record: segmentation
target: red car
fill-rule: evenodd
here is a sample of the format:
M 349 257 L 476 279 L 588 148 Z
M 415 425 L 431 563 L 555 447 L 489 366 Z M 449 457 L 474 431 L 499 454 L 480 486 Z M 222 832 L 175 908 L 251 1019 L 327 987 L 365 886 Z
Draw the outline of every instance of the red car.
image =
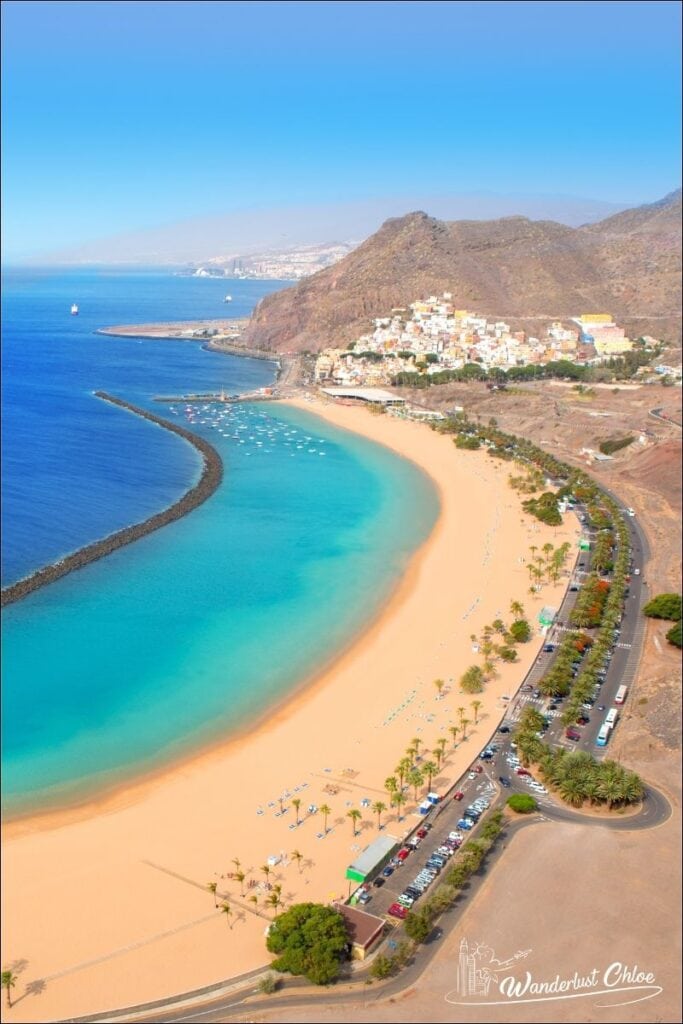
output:
M 410 853 L 410 849 L 406 847 L 401 848 L 396 855 L 397 859 L 402 862 L 406 860 Z
M 464 793 L 461 791 L 457 791 L 454 795 L 453 799 L 456 801 L 461 801 L 464 797 Z
M 483 773 L 483 766 L 479 764 L 472 766 L 470 770 L 478 774 Z
M 527 769 L 523 768 L 520 767 L 515 770 L 517 775 L 522 776 L 529 776 L 532 774 Z
M 393 903 L 388 910 L 388 914 L 392 916 L 402 920 L 406 917 L 408 912 L 407 908 L 398 903 Z
M 428 833 L 426 828 L 421 828 L 417 831 L 416 835 L 421 839 L 427 838 L 426 837 Z

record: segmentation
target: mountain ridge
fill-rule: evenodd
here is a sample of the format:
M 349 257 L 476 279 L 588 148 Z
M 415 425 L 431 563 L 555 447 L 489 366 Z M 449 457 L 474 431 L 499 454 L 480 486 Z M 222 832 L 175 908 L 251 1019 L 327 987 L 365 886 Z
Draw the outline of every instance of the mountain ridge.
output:
M 459 307 L 516 321 L 543 316 L 564 318 L 589 310 L 610 312 L 626 325 L 642 320 L 638 333 L 647 333 L 653 324 L 659 323 L 659 335 L 670 341 L 679 337 L 680 289 L 681 190 L 676 190 L 657 202 L 622 211 L 599 222 L 575 228 L 552 221 L 536 221 L 519 215 L 490 220 L 441 221 L 420 209 L 386 220 L 379 229 L 342 260 L 289 288 L 265 297 L 255 311 L 244 336 L 247 343 L 276 351 L 315 351 L 350 341 L 371 329 L 371 320 L 427 295 L 450 291 Z

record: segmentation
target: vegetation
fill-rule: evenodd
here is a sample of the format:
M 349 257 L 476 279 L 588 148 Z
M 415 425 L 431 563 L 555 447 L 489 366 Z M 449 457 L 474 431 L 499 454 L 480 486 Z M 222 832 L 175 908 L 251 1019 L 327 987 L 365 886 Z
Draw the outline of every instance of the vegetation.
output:
M 479 693 L 483 691 L 484 687 L 484 674 L 482 670 L 479 666 L 475 665 L 467 669 L 460 679 L 460 686 L 464 693 Z
M 267 974 L 260 978 L 258 984 L 258 989 L 261 994 L 269 995 L 274 993 L 279 988 L 279 980 L 271 974 Z
M 7 1005 L 10 1009 L 12 1005 L 11 998 L 11 988 L 15 986 L 16 982 L 16 975 L 10 970 L 6 970 L 1 972 L 1 985 L 6 991 Z
M 561 525 L 562 521 L 562 517 L 559 511 L 557 496 L 553 493 L 548 491 L 541 494 L 539 498 L 530 498 L 523 502 L 523 509 L 544 523 L 552 526 Z
M 607 439 L 599 444 L 599 449 L 603 454 L 610 455 L 632 444 L 635 439 L 633 435 L 621 438 Z
M 527 619 L 516 619 L 511 625 L 509 631 L 510 634 L 515 643 L 527 643 L 531 638 L 531 628 Z
M 267 949 L 278 956 L 271 966 L 276 970 L 304 976 L 313 983 L 318 985 L 329 984 L 339 976 L 342 962 L 347 956 L 348 938 L 344 921 L 341 915 L 331 907 L 313 903 L 301 903 L 293 906 L 271 924 L 267 938 Z
M 412 942 L 406 941 L 400 942 L 392 956 L 378 955 L 374 960 L 369 972 L 371 977 L 375 979 L 382 980 L 392 976 L 408 963 L 413 954 L 414 946 Z
M 667 641 L 680 649 L 683 645 L 681 622 L 679 620 L 666 634 Z
M 452 906 L 468 879 L 481 868 L 487 855 L 494 845 L 504 828 L 502 811 L 495 811 L 481 823 L 477 839 L 470 839 L 461 847 L 455 862 L 444 874 L 442 883 L 431 896 L 422 902 L 419 909 L 408 913 L 405 919 L 406 934 L 416 943 L 424 942 L 429 936 L 439 915 Z
M 651 617 L 668 620 L 676 622 L 681 620 L 682 616 L 682 599 L 681 595 L 672 593 L 663 593 L 653 598 L 644 606 L 643 611 L 646 616 Z
M 522 793 L 511 795 L 507 800 L 507 804 L 511 809 L 517 813 L 524 814 L 531 813 L 537 809 L 537 802 L 530 794 Z

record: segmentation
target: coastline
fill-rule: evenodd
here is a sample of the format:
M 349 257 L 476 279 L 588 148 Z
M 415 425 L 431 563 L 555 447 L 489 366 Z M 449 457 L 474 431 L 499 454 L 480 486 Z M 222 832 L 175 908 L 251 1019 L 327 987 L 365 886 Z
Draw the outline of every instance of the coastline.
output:
M 195 448 L 202 457 L 202 468 L 199 480 L 171 505 L 141 522 L 133 524 L 79 549 L 56 562 L 37 570 L 29 576 L 4 587 L 0 593 L 0 605 L 3 607 L 20 600 L 39 589 L 137 540 L 186 515 L 207 500 L 219 486 L 223 477 L 223 465 L 219 453 L 209 442 L 177 425 L 133 404 L 100 391 L 94 391 L 95 397 L 147 420 L 181 437 Z
M 438 736 L 459 704 L 470 704 L 453 682 L 472 659 L 468 636 L 526 592 L 525 572 L 517 566 L 520 543 L 556 538 L 555 532 L 519 519 L 519 502 L 506 484 L 506 470 L 480 453 L 456 453 L 451 440 L 418 424 L 370 415 L 364 410 L 296 400 L 292 404 L 321 415 L 336 426 L 361 433 L 417 463 L 432 479 L 440 495 L 441 513 L 429 538 L 414 556 L 403 579 L 364 631 L 280 706 L 243 734 L 94 805 L 10 823 L 5 827 L 7 899 L 5 937 L 11 929 L 13 955 L 29 958 L 31 976 L 49 980 L 45 994 L 20 1003 L 15 1020 L 85 1013 L 168 994 L 169 976 L 178 992 L 207 984 L 232 974 L 264 963 L 263 920 L 245 911 L 232 932 L 215 912 L 204 883 L 229 869 L 230 857 L 239 855 L 255 877 L 268 855 L 299 845 L 312 865 L 301 870 L 285 861 L 278 869 L 288 896 L 325 900 L 339 893 L 344 866 L 353 858 L 349 822 L 335 818 L 323 843 L 315 840 L 315 816 L 291 832 L 292 811 L 282 824 L 265 805 L 286 787 L 306 779 L 304 803 L 330 800 L 336 815 L 343 801 L 383 797 L 382 783 L 415 731 Z M 505 712 L 499 697 L 519 684 L 541 641 L 535 642 L 485 690 L 476 735 L 448 753 L 448 763 L 435 785 L 462 773 Z M 96 909 L 103 879 L 117 892 L 117 912 L 103 921 Z M 68 938 L 59 931 L 59 921 L 76 906 L 84 918 Z M 386 812 L 387 831 L 399 835 L 411 824 L 410 810 L 403 822 Z M 363 846 L 377 835 L 369 810 L 358 841 Z M 437 702 L 432 680 L 440 676 L 450 681 L 447 697 Z M 564 583 L 530 602 L 539 606 L 563 591 Z M 326 798 L 324 786 L 333 782 L 341 795 Z M 224 881 L 223 886 L 240 906 L 235 884 Z M 45 913 L 46 927 L 36 936 L 35 921 Z M 58 865 L 68 864 L 67 885 Z M 342 771 L 353 764 L 355 774 L 351 779 Z M 575 536 L 576 530 L 564 528 L 561 536 Z

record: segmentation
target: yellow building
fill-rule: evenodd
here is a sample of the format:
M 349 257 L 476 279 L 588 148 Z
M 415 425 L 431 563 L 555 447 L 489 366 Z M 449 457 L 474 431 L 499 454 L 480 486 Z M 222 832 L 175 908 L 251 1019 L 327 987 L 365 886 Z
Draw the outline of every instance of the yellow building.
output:
M 633 346 L 632 342 L 626 337 L 617 338 L 596 337 L 593 342 L 597 356 L 606 357 L 620 354 L 632 350 Z

